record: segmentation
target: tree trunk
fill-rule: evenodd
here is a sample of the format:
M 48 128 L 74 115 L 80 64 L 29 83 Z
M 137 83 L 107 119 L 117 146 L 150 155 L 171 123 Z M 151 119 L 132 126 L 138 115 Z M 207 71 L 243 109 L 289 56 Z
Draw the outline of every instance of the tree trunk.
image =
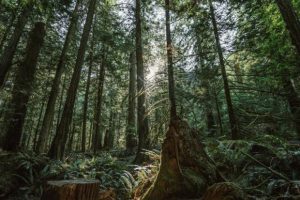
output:
M 45 101 L 43 100 L 41 108 L 39 113 L 38 122 L 35 129 L 35 132 L 33 140 L 33 145 L 32 150 L 35 151 L 36 151 L 37 142 L 38 140 L 38 136 L 40 125 L 41 124 L 42 116 L 44 109 L 45 105 Z
M 5 80 L 6 75 L 11 67 L 12 66 L 12 62 L 16 49 L 24 28 L 32 11 L 33 7 L 33 3 L 28 3 L 22 11 L 18 18 L 15 28 L 6 48 L 5 48 L 3 53 L 0 59 L 0 89 L 3 85 Z
M 216 108 L 217 112 L 217 116 L 219 125 L 220 133 L 222 135 L 224 134 L 223 130 L 222 119 L 220 110 L 219 106 L 218 97 L 216 92 L 214 88 L 214 95 Z
M 174 81 L 173 62 L 172 43 L 170 27 L 170 4 L 169 0 L 165 0 L 165 4 L 166 28 L 166 33 L 167 49 L 167 53 L 168 73 L 168 80 L 169 90 L 170 110 L 170 119 L 173 120 L 177 118 L 176 108 L 175 95 L 175 85 Z
M 217 22 L 216 20 L 214 8 L 211 0 L 209 0 L 210 11 L 213 27 L 216 43 L 219 59 L 221 71 L 224 84 L 225 97 L 226 99 L 227 106 L 229 118 L 231 130 L 231 136 L 233 140 L 239 139 L 238 123 L 237 122 L 232 102 L 227 76 L 224 59 L 219 36 Z
M 49 133 L 53 124 L 54 114 L 55 110 L 55 106 L 59 91 L 59 87 L 61 82 L 61 77 L 63 73 L 65 67 L 66 55 L 70 45 L 70 43 L 75 33 L 77 21 L 78 21 L 78 11 L 81 4 L 82 0 L 78 0 L 76 4 L 75 8 L 72 14 L 69 27 L 64 44 L 59 60 L 56 70 L 55 77 L 53 81 L 52 85 L 47 104 L 47 107 L 44 116 L 41 129 L 39 138 L 36 149 L 38 154 L 39 153 L 44 153 L 46 150 L 46 145 L 49 138 Z
M 175 198 L 199 198 L 210 185 L 218 181 L 217 171 L 204 150 L 204 145 L 199 142 L 200 141 L 199 134 L 189 127 L 187 123 L 181 120 L 173 120 L 170 125 L 166 137 L 162 146 L 161 161 L 159 172 L 154 183 L 146 193 L 142 199 L 145 200 L 163 200 Z
M 99 188 L 100 184 L 98 180 L 63 180 L 61 181 L 48 181 L 43 191 L 43 196 L 42 194 L 41 200 L 98 200 L 99 190 Z
M 23 62 L 19 68 L 17 74 L 15 83 L 12 94 L 12 99 L 11 104 L 12 112 L 8 125 L 4 147 L 3 149 L 10 151 L 14 151 L 18 149 L 20 141 L 22 134 L 24 121 L 26 116 L 27 108 L 27 104 L 31 95 L 32 91 L 32 87 L 34 80 L 38 56 L 43 43 L 43 41 L 45 34 L 45 27 L 44 23 L 37 22 L 34 27 L 30 34 L 29 40 L 27 44 L 26 51 L 26 55 Z
M 84 100 L 83 109 L 83 115 L 82 134 L 81 147 L 81 151 L 84 152 L 86 151 L 86 133 L 87 117 L 87 113 L 89 100 L 88 97 L 89 97 L 90 83 L 91 76 L 93 64 L 93 49 L 94 51 L 93 44 L 93 40 L 91 43 L 90 60 L 90 62 L 88 70 L 87 82 L 86 84 Z
M 292 40 L 293 45 L 296 47 L 297 53 L 300 59 L 300 24 L 299 19 L 295 10 L 293 7 L 292 2 L 289 0 L 276 0 L 276 2 L 279 8 L 281 14 L 288 30 Z
M 143 149 L 147 149 L 149 145 L 149 131 L 148 118 L 146 115 L 146 105 L 145 82 L 144 72 L 143 57 L 142 35 L 141 16 L 141 0 L 136 0 L 135 18 L 136 20 L 136 49 L 137 71 L 137 78 L 138 106 L 137 110 L 138 132 L 138 147 L 137 154 L 135 160 L 136 163 L 142 163 L 145 158 L 145 157 L 142 151 Z
M 284 90 L 286 94 L 287 95 L 285 95 L 288 102 L 289 106 L 292 116 L 295 127 L 298 137 L 299 140 L 300 138 L 300 98 L 294 86 L 294 85 L 290 79 L 289 76 L 282 76 Z
M 104 143 L 104 149 L 109 150 L 113 149 L 114 146 L 115 130 L 115 113 L 114 114 L 112 110 L 110 112 L 109 127 L 107 131 L 106 131 Z
M 71 82 L 68 90 L 63 112 L 61 120 L 59 124 L 58 129 L 52 143 L 49 153 L 49 157 L 55 159 L 63 159 L 64 156 L 65 146 L 69 131 L 69 127 L 72 120 L 73 110 L 75 101 L 80 78 L 81 70 L 83 65 L 86 47 L 90 32 L 96 7 L 96 0 L 90 0 L 87 16 L 78 52 L 75 66 L 74 71 L 72 75 Z
M 102 60 L 102 62 L 100 68 L 98 86 L 97 99 L 95 115 L 94 116 L 94 130 L 93 145 L 93 149 L 94 153 L 95 153 L 102 148 L 102 137 L 103 137 L 100 131 L 101 121 L 102 104 L 103 98 L 103 93 L 105 77 L 106 69 L 105 71 L 106 65 L 106 57 L 103 53 Z
M 130 55 L 129 61 L 130 65 L 129 89 L 128 102 L 128 110 L 126 138 L 126 149 L 130 154 L 133 153 L 134 149 L 136 146 L 136 114 L 135 116 L 136 108 L 136 69 L 135 54 L 133 51 Z

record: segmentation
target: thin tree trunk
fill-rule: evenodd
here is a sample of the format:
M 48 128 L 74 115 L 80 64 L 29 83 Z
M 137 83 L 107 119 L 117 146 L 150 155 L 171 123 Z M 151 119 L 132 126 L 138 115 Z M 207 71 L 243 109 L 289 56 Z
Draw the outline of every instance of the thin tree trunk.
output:
M 220 134 L 222 135 L 224 134 L 223 131 L 222 119 L 220 110 L 219 106 L 218 97 L 216 91 L 214 91 L 214 95 L 216 107 L 218 119 L 219 126 L 220 130 Z
M 138 132 L 138 140 L 139 138 L 137 154 L 135 160 L 136 163 L 141 163 L 145 158 L 145 157 L 142 151 L 143 149 L 147 149 L 149 145 L 149 133 L 148 118 L 146 115 L 146 110 L 145 106 L 146 102 L 145 85 L 145 78 L 144 74 L 143 55 L 142 37 L 141 14 L 141 0 L 136 0 L 135 18 L 136 20 L 136 49 L 137 71 L 137 78 L 138 106 L 137 110 Z
M 94 117 L 94 128 L 93 147 L 93 152 L 95 153 L 102 148 L 102 138 L 103 136 L 100 131 L 101 121 L 102 104 L 103 98 L 103 93 L 105 77 L 106 69 L 105 71 L 106 65 L 106 58 L 103 54 L 102 58 L 102 62 L 100 68 L 98 85 L 97 98 L 96 109 Z
M 73 110 L 80 78 L 81 70 L 83 65 L 85 52 L 92 25 L 94 15 L 96 8 L 96 0 L 90 0 L 87 17 L 86 20 L 78 52 L 75 66 L 70 85 L 67 94 L 61 121 L 60 122 L 55 136 L 53 141 L 48 156 L 54 159 L 63 159 L 65 149 L 65 145 L 69 131 L 69 127 L 72 120 Z
M 136 147 L 135 136 L 136 138 L 136 114 L 135 116 L 136 108 L 136 69 L 135 54 L 133 51 L 130 55 L 129 61 L 130 65 L 129 89 L 128 102 L 128 110 L 126 138 L 126 150 L 130 153 L 132 153 L 134 148 Z
M 81 149 L 82 152 L 85 152 L 86 150 L 86 133 L 87 117 L 87 113 L 89 100 L 88 97 L 89 97 L 90 83 L 91 76 L 93 63 L 93 40 L 92 42 L 90 54 L 90 62 L 88 70 L 88 74 L 86 86 L 85 90 L 85 94 L 83 108 L 83 117 L 82 132 Z
M 293 45 L 295 46 L 299 57 L 300 57 L 300 23 L 299 18 L 293 7 L 291 0 L 276 0 L 276 2 L 277 4 L 284 21 L 289 32 L 292 40 Z
M 36 147 L 38 139 L 38 135 L 41 122 L 42 118 L 42 116 L 44 109 L 45 105 L 45 101 L 43 101 L 42 106 L 39 113 L 38 122 L 35 129 L 35 133 L 33 141 L 33 148 L 32 146 L 33 151 L 36 151 Z
M 235 140 L 239 138 L 238 124 L 236 118 L 234 111 L 234 110 L 231 97 L 226 71 L 224 59 L 219 36 L 217 22 L 216 20 L 214 8 L 211 0 L 209 0 L 209 3 L 211 16 L 213 27 L 216 43 L 219 59 L 224 86 L 225 95 L 228 111 L 229 118 L 231 130 L 231 136 L 233 140 Z
M 32 91 L 32 87 L 34 80 L 37 62 L 38 56 L 43 43 L 44 38 L 45 34 L 45 24 L 38 21 L 35 25 L 30 34 L 29 40 L 27 44 L 26 51 L 26 55 L 24 60 L 18 70 L 15 84 L 13 90 L 13 95 L 11 103 L 13 109 L 8 125 L 4 147 L 4 150 L 12 151 L 16 151 L 19 147 L 20 141 L 22 134 L 24 121 L 26 116 L 27 108 L 27 104 L 31 95 Z
M 76 4 L 75 8 L 72 14 L 69 27 L 64 44 L 59 60 L 56 70 L 55 78 L 54 78 L 51 89 L 47 104 L 47 106 L 43 120 L 39 138 L 37 145 L 37 153 L 44 153 L 46 150 L 46 145 L 49 138 L 49 133 L 53 124 L 53 120 L 54 116 L 55 108 L 56 101 L 59 93 L 59 89 L 61 81 L 61 79 L 65 66 L 67 52 L 69 49 L 70 44 L 73 37 L 75 33 L 77 21 L 78 21 L 78 11 L 81 4 L 82 0 L 78 0 Z
M 176 120 L 177 116 L 176 109 L 175 90 L 174 76 L 173 67 L 173 62 L 172 43 L 170 25 L 170 4 L 169 0 L 165 0 L 165 4 L 166 28 L 166 33 L 167 49 L 167 53 L 168 73 L 168 80 L 169 90 L 170 110 L 170 117 L 171 121 L 174 120 Z
M 11 67 L 12 66 L 12 62 L 16 49 L 24 28 L 32 11 L 33 7 L 33 3 L 29 3 L 29 4 L 25 6 L 18 18 L 15 28 L 6 48 L 5 48 L 3 53 L 0 59 L 0 89 L 3 85 L 5 80 L 6 75 Z
M 282 76 L 284 90 L 286 93 L 286 98 L 288 102 L 290 110 L 292 115 L 295 128 L 297 133 L 298 139 L 300 139 L 300 98 L 294 86 L 294 85 L 289 77 L 290 76 Z

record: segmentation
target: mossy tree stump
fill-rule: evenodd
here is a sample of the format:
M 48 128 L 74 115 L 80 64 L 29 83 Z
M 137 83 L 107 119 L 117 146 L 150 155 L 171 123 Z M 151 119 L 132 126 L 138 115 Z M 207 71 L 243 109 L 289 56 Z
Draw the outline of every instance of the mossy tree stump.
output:
M 160 170 L 153 185 L 149 189 L 147 193 L 143 196 L 142 200 L 163 200 L 182 197 L 189 198 L 195 198 L 203 195 L 207 187 L 218 181 L 218 174 L 214 165 L 207 155 L 204 149 L 204 145 L 200 141 L 198 133 L 189 127 L 187 123 L 179 119 L 178 119 L 171 122 L 165 139 L 162 148 Z
M 97 200 L 99 191 L 99 186 L 100 182 L 97 180 L 63 180 L 59 181 L 48 181 L 45 187 L 44 186 L 44 191 L 41 199 L 44 200 Z

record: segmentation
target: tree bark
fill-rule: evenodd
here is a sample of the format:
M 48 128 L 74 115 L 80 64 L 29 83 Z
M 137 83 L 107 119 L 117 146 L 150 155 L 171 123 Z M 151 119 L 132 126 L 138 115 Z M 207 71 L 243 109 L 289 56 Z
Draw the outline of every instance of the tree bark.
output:
M 0 87 L 1 89 L 3 85 L 7 74 L 12 65 L 12 61 L 19 41 L 22 34 L 25 26 L 32 11 L 33 7 L 33 3 L 28 3 L 24 8 L 19 16 L 12 35 L 10 39 L 6 48 L 5 48 L 3 53 L 0 59 Z
M 47 184 L 44 189 L 43 194 L 41 198 L 43 200 L 96 200 L 100 198 L 98 198 L 99 192 L 99 188 L 100 184 L 98 180 L 65 180 L 61 181 L 48 181 Z
M 68 90 L 63 112 L 61 120 L 59 124 L 58 129 L 52 143 L 50 150 L 48 154 L 50 158 L 55 159 L 63 159 L 64 156 L 65 146 L 69 131 L 69 127 L 72 120 L 73 110 L 80 78 L 81 70 L 83 65 L 86 47 L 87 47 L 87 43 L 90 33 L 96 7 L 96 0 L 90 0 L 89 5 L 88 12 L 79 48 L 78 52 L 75 66 L 74 71 L 72 75 L 71 82 Z
M 168 82 L 169 90 L 170 110 L 170 119 L 173 120 L 177 118 L 176 108 L 175 91 L 174 75 L 173 68 L 173 62 L 172 43 L 170 25 L 170 4 L 169 0 L 165 0 L 165 6 L 166 26 L 166 33 L 167 49 L 167 53 L 168 73 Z
M 278 7 L 285 23 L 291 37 L 292 42 L 296 49 L 299 57 L 300 59 L 300 23 L 299 18 L 296 13 L 291 1 L 289 0 L 276 0 Z
M 135 54 L 133 51 L 130 55 L 129 61 L 130 65 L 129 89 L 128 102 L 128 110 L 126 138 L 126 149 L 129 153 L 133 153 L 133 151 L 136 146 L 136 114 L 135 116 L 136 108 L 136 69 Z
M 89 98 L 90 82 L 91 77 L 93 62 L 93 43 L 91 46 L 90 58 L 90 62 L 88 70 L 87 82 L 86 84 L 84 100 L 83 109 L 83 115 L 82 134 L 81 147 L 81 151 L 84 152 L 86 151 L 86 133 L 87 117 L 87 113 L 89 101 L 88 96 Z
M 161 160 L 160 169 L 154 183 L 145 194 L 141 200 L 159 200 L 187 198 L 199 198 L 210 185 L 218 181 L 220 177 L 218 175 L 214 165 L 207 155 L 204 149 L 204 145 L 200 141 L 199 134 L 189 127 L 187 123 L 178 119 L 171 122 L 166 137 L 162 146 Z
M 17 74 L 15 83 L 12 94 L 11 106 L 12 110 L 11 116 L 8 125 L 4 147 L 3 150 L 14 151 L 18 149 L 20 141 L 22 134 L 24 121 L 26 116 L 27 108 L 27 104 L 31 95 L 32 91 L 32 86 L 34 82 L 35 73 L 36 69 L 38 56 L 43 43 L 44 38 L 45 34 L 45 24 L 38 21 L 34 26 L 30 34 L 29 40 L 27 44 L 26 51 L 26 55 L 23 62 L 19 68 Z
M 144 73 L 143 56 L 142 36 L 141 15 L 141 0 L 136 0 L 135 16 L 136 24 L 136 49 L 137 71 L 137 78 L 138 106 L 137 110 L 138 132 L 138 147 L 137 154 L 135 160 L 136 163 L 142 163 L 145 158 L 145 157 L 142 151 L 143 149 L 147 149 L 149 145 L 149 131 L 148 118 L 146 115 L 146 106 L 145 79 Z
M 82 0 L 77 0 L 74 11 L 73 12 L 70 20 L 70 24 L 68 30 L 64 44 L 58 63 L 56 70 L 55 77 L 53 81 L 51 89 L 48 100 L 46 109 L 43 120 L 42 125 L 40 132 L 36 150 L 37 150 L 37 153 L 44 153 L 46 150 L 46 145 L 49 138 L 50 131 L 53 124 L 53 123 L 55 108 L 56 101 L 59 93 L 59 89 L 63 72 L 64 71 L 67 51 L 69 50 L 70 43 L 75 33 L 77 21 L 78 21 L 78 11 L 80 6 L 82 2 Z
M 94 153 L 95 153 L 102 148 L 102 139 L 103 135 L 102 135 L 100 130 L 101 122 L 102 103 L 103 99 L 103 93 L 105 77 L 106 69 L 106 57 L 103 52 L 101 67 L 100 65 L 100 68 L 98 86 L 97 98 L 96 109 L 94 119 L 94 130 L 93 145 L 93 149 Z
M 215 15 L 214 6 L 213 8 L 212 0 L 209 0 L 210 11 L 213 27 L 216 43 L 219 59 L 221 71 L 224 84 L 225 97 L 226 99 L 227 106 L 229 118 L 231 130 L 231 138 L 234 140 L 239 139 L 238 123 L 237 122 L 232 102 L 227 76 L 224 59 L 219 36 L 217 23 Z

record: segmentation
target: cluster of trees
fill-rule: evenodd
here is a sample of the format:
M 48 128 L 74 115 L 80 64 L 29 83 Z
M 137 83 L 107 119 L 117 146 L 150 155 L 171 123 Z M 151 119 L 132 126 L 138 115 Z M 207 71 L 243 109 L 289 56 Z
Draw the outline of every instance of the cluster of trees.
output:
M 1 147 L 5 150 L 14 151 L 22 149 L 32 150 L 38 153 L 47 153 L 52 159 L 63 159 L 65 152 L 76 151 L 91 151 L 95 153 L 101 150 L 123 146 L 132 154 L 137 146 L 136 162 L 143 161 L 143 150 L 154 146 L 163 137 L 170 120 L 174 121 L 179 118 L 185 118 L 194 127 L 213 137 L 228 135 L 232 139 L 239 139 L 266 133 L 300 138 L 300 102 L 299 91 L 300 41 L 299 2 L 287 0 L 241 1 L 240 0 L 198 1 L 159 0 L 150 2 L 125 0 L 121 1 L 71 0 L 52 1 L 38 0 L 16 0 L 12 1 L 1 1 L 0 13 L 0 88 Z M 148 78 L 149 70 L 153 72 L 153 64 L 157 67 L 154 78 Z

